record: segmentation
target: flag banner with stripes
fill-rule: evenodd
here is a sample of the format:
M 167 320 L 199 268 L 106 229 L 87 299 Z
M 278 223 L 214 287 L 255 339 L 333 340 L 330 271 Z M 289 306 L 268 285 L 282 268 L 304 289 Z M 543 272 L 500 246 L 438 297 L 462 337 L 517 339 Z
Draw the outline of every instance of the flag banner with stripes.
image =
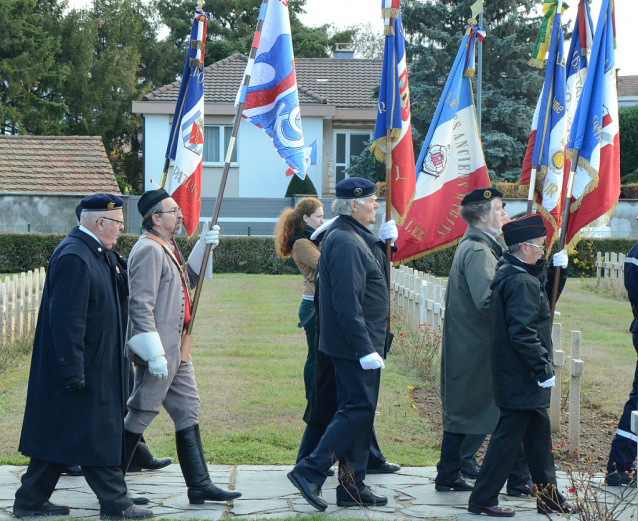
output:
M 249 86 L 244 86 L 245 79 L 238 92 L 236 103 L 244 102 L 242 117 L 263 130 L 272 139 L 275 149 L 294 173 L 303 179 L 306 171 L 303 136 L 289 17 L 288 3 L 280 0 L 262 3 L 259 20 L 263 21 L 262 30 L 255 32 L 253 47 L 257 48 L 255 59 L 248 62 L 244 76 L 250 76 Z
M 560 16 L 553 16 L 552 39 L 549 51 L 543 87 L 535 109 L 531 131 L 520 180 L 521 187 L 529 186 L 532 168 L 537 168 L 534 191 L 534 199 L 537 203 L 536 210 L 544 219 L 547 230 L 547 244 L 551 245 L 556 240 L 560 226 L 562 208 L 561 204 L 566 138 L 566 113 L 565 109 L 566 62 Z
M 612 0 L 603 0 L 593 41 L 592 51 L 585 81 L 572 124 L 567 146 L 567 157 L 573 160 L 575 151 L 579 151 L 577 167 L 574 177 L 569 219 L 565 241 L 568 251 L 572 250 L 580 238 L 580 230 L 600 218 L 606 219 L 613 213 L 620 194 L 620 167 L 618 104 L 616 85 L 615 54 L 615 33 L 614 10 Z
M 173 160 L 172 172 L 169 173 L 166 189 L 182 210 L 185 231 L 189 236 L 194 233 L 199 223 L 201 204 L 202 173 L 204 135 L 204 70 L 203 70 L 207 24 L 210 14 L 197 7 L 187 54 L 167 149 L 166 157 Z
M 374 142 L 370 148 L 374 152 L 377 159 L 382 162 L 386 162 L 387 146 L 387 133 L 389 129 L 392 142 L 391 163 L 391 202 L 394 215 L 400 226 L 409 207 L 414 190 L 416 177 L 412 136 L 409 86 L 404 38 L 401 20 L 399 0 L 382 0 L 382 7 L 385 26 L 384 30 L 385 38 L 384 56 L 375 129 Z
M 554 19 L 558 5 L 558 0 L 545 0 L 543 7 L 543 18 L 534 48 L 532 52 L 532 56 L 528 64 L 538 68 L 543 68 L 545 64 L 545 60 L 551 44 L 552 36 L 552 29 L 554 25 Z M 569 6 L 563 2 L 561 9 L 561 16 Z
M 485 161 L 477 123 L 471 80 L 468 67 L 474 67 L 474 45 L 481 29 L 472 25 L 464 37 L 440 99 L 416 165 L 418 174 L 412 204 L 399 230 L 399 235 L 395 244 L 398 250 L 392 259 L 398 262 L 405 262 L 449 246 L 456 244 L 466 231 L 466 225 L 459 213 L 460 203 L 464 196 L 476 188 L 491 186 Z

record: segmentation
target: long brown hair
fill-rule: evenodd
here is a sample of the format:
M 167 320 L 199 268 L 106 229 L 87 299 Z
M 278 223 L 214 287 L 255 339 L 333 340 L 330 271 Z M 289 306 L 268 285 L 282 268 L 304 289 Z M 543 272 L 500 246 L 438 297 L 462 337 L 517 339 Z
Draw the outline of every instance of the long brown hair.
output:
M 324 206 L 319 199 L 312 197 L 301 199 L 295 209 L 289 208 L 285 208 L 282 212 L 275 228 L 275 244 L 277 254 L 281 257 L 286 258 L 291 256 L 291 240 L 296 233 L 304 228 L 306 224 L 302 217 L 305 215 L 310 216 L 319 208 Z

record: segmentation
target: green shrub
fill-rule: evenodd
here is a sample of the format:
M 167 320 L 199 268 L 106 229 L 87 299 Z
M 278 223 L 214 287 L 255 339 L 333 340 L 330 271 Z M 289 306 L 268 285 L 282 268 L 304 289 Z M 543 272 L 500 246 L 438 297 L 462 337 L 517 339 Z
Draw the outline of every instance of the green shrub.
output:
M 219 245 L 214 251 L 214 272 L 221 273 L 281 274 L 298 274 L 298 270 L 292 259 L 282 259 L 276 256 L 273 237 L 223 237 Z M 46 265 L 53 252 L 65 236 L 64 234 L 43 234 L 31 233 L 24 234 L 0 233 L 0 273 L 11 273 L 32 270 Z M 139 238 L 138 235 L 122 234 L 115 249 L 125 257 L 129 255 L 132 248 Z M 179 236 L 177 242 L 181 252 L 187 259 L 195 242 Z

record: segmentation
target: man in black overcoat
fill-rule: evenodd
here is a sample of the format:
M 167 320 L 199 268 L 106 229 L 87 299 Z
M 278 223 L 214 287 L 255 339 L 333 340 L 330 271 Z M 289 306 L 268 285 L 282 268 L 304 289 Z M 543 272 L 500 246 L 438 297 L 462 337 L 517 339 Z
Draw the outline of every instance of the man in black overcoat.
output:
M 340 476 L 340 484 L 337 488 L 337 505 L 342 506 L 381 506 L 387 503 L 387 498 L 374 493 L 364 482 L 370 447 L 370 439 L 377 403 L 388 329 L 388 313 L 389 299 L 387 261 L 384 244 L 371 234 L 367 227 L 375 222 L 377 207 L 374 183 L 362 178 L 349 178 L 336 185 L 336 198 L 331 209 L 338 217 L 332 225 L 322 243 L 322 251 L 318 267 L 318 285 L 320 316 L 319 351 L 330 357 L 335 370 L 337 391 L 337 410 L 312 453 L 298 462 L 288 476 L 290 480 L 308 502 L 320 511 L 328 507 L 321 495 L 321 488 L 326 478 L 326 472 L 335 461 L 340 461 L 340 474 L 348 467 L 348 476 Z M 387 238 L 397 238 L 396 227 L 391 221 L 385 225 Z
M 556 384 L 552 363 L 553 350 L 551 336 L 552 321 L 550 300 L 553 293 L 554 275 L 548 276 L 544 258 L 546 229 L 541 215 L 535 214 L 506 223 L 502 229 L 505 242 L 509 249 L 499 261 L 491 287 L 492 293 L 490 308 L 492 378 L 496 405 L 500 410 L 499 420 L 490 440 L 486 454 L 469 501 L 468 511 L 502 518 L 515 515 L 514 509 L 498 505 L 498 496 L 511 470 L 522 443 L 532 480 L 537 491 L 537 508 L 539 513 L 571 513 L 576 507 L 565 499 L 557 488 L 556 475 L 552 453 L 550 421 L 547 411 L 550 403 L 551 389 Z M 561 285 L 565 284 L 568 259 L 566 250 L 553 255 L 553 271 L 559 270 Z
M 25 412 L 19 450 L 31 460 L 15 499 L 13 514 L 18 517 L 69 515 L 69 507 L 52 504 L 49 499 L 63 470 L 74 464 L 79 464 L 88 483 L 99 499 L 101 519 L 139 519 L 151 517 L 153 512 L 136 507 L 127 496 L 127 489 L 121 469 L 123 446 L 124 391 L 123 358 L 123 327 L 116 278 L 116 261 L 111 251 L 123 228 L 122 199 L 108 194 L 97 194 L 83 199 L 81 225 L 72 230 L 56 249 L 49 261 L 35 335 Z

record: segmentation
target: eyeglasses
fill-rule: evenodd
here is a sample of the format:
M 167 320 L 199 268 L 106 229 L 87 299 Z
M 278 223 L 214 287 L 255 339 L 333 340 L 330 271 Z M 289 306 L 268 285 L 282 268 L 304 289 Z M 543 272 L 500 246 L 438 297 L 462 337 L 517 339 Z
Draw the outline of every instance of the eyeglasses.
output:
M 532 243 L 527 242 L 528 245 L 534 247 L 534 248 L 538 248 L 542 250 L 543 252 L 545 251 L 545 247 L 544 245 L 542 246 L 536 245 Z
M 97 220 L 96 219 L 96 223 L 98 223 L 100 219 L 104 219 L 107 220 L 112 221 L 118 223 L 118 225 L 124 226 L 124 221 L 122 221 L 106 217 L 101 217 L 101 218 Z
M 164 211 L 155 212 L 159 214 L 166 213 L 172 213 L 176 215 L 178 213 L 182 213 L 182 209 L 179 207 L 177 207 L 170 210 Z

